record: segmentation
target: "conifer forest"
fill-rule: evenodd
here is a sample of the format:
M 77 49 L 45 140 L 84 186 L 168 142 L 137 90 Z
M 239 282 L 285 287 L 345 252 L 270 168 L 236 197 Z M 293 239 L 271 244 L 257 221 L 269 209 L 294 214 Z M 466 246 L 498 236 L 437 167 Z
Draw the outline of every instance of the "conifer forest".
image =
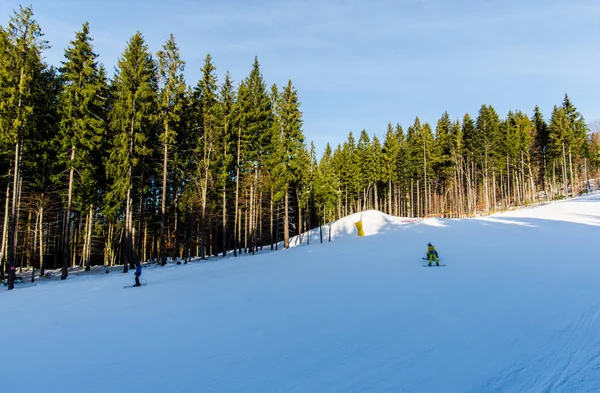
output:
M 575 196 L 596 188 L 600 173 L 600 134 L 593 132 L 566 93 L 549 114 L 535 107 L 499 114 L 490 103 L 481 106 L 477 113 L 442 114 L 434 125 L 413 118 L 406 127 L 390 123 L 386 129 L 350 133 L 343 145 L 327 146 L 318 158 L 315 146 L 304 138 L 300 94 L 291 80 L 281 86 L 269 84 L 261 72 L 258 58 L 248 59 L 248 75 L 235 82 L 226 70 L 216 70 L 210 54 L 206 55 L 198 82 L 184 80 L 185 60 L 181 58 L 176 38 L 171 36 L 156 53 L 151 53 L 141 31 L 126 42 L 113 75 L 101 65 L 93 45 L 93 27 L 85 23 L 72 37 L 60 64 L 45 64 L 43 54 L 49 46 L 31 8 L 21 7 L 0 26 L 0 135 L 1 277 L 11 290 L 17 272 L 32 268 L 31 280 L 44 276 L 47 269 L 60 269 L 65 280 L 71 267 L 122 265 L 125 272 L 137 261 L 154 261 L 164 265 L 167 261 L 261 252 L 264 248 L 289 247 L 290 238 L 312 228 L 317 228 L 349 214 L 372 209 L 400 217 L 466 217 Z

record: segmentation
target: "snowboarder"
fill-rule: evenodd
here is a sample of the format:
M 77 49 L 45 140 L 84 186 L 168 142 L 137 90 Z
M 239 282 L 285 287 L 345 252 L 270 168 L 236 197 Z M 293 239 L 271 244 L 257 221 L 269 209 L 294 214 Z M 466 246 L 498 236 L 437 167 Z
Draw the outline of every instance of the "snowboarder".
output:
M 134 287 L 138 286 L 142 286 L 141 285 L 139 278 L 141 275 L 142 271 L 141 262 L 138 261 L 136 264 L 135 273 L 135 279 L 136 283 L 135 283 Z
M 431 243 L 429 243 L 427 244 L 428 248 L 427 253 L 427 258 L 429 261 L 428 267 L 429 266 L 431 266 L 433 261 L 435 261 L 438 267 L 439 265 L 438 254 L 434 247 Z

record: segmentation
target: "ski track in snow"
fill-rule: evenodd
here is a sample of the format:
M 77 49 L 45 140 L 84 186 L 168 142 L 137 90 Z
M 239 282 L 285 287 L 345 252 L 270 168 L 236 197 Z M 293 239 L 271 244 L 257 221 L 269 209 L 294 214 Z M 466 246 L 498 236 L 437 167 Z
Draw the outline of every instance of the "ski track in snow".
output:
M 142 278 L 150 284 L 141 288 L 123 289 L 133 282 L 133 272 L 104 274 L 102 268 L 87 274 L 72 274 L 67 281 L 38 280 L 38 285 L 18 284 L 15 291 L 0 290 L 1 321 L 0 338 L 5 361 L 0 362 L 0 381 L 3 391 L 34 392 L 211 392 L 344 393 L 369 392 L 512 392 L 600 392 L 600 269 L 596 247 L 600 224 L 600 194 L 476 219 L 422 220 L 401 219 L 370 211 L 344 218 L 331 226 L 333 243 L 327 243 L 327 227 L 323 230 L 326 243 L 320 244 L 314 229 L 309 247 L 292 238 L 292 249 L 193 262 L 187 265 L 146 266 Z M 422 268 L 427 241 L 434 243 L 446 268 Z M 358 239 L 353 223 L 362 216 L 367 236 Z
M 600 370 L 600 304 L 597 304 L 580 315 L 566 327 L 560 330 L 547 342 L 537 350 L 538 354 L 531 359 L 502 371 L 499 377 L 489 381 L 484 388 L 476 391 L 486 392 L 600 392 L 600 378 L 598 374 Z

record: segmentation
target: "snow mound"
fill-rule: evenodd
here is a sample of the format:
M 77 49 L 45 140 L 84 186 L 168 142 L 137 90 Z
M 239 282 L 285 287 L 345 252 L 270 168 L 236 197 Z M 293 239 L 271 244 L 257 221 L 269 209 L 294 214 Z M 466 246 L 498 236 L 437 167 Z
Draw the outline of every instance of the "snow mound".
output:
M 404 225 L 406 219 L 401 218 L 388 215 L 382 212 L 375 210 L 368 210 L 361 212 L 352 214 L 335 221 L 332 225 L 332 236 L 337 237 L 352 234 L 358 237 L 358 232 L 354 224 L 362 220 L 363 229 L 366 236 L 370 236 L 375 235 L 383 231 L 390 226 Z

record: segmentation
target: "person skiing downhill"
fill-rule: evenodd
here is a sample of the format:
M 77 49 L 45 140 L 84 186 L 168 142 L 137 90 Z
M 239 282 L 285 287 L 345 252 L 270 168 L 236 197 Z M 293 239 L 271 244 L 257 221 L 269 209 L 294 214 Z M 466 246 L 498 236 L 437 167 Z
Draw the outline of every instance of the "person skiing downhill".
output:
M 427 258 L 429 261 L 428 267 L 429 266 L 431 266 L 433 261 L 435 261 L 438 267 L 439 265 L 438 254 L 434 247 L 431 243 L 428 243 L 427 246 L 428 246 L 427 253 Z
M 139 278 L 141 276 L 142 270 L 141 263 L 138 261 L 136 264 L 135 275 L 135 279 L 136 283 L 135 283 L 134 287 L 138 286 L 142 286 L 141 285 Z

